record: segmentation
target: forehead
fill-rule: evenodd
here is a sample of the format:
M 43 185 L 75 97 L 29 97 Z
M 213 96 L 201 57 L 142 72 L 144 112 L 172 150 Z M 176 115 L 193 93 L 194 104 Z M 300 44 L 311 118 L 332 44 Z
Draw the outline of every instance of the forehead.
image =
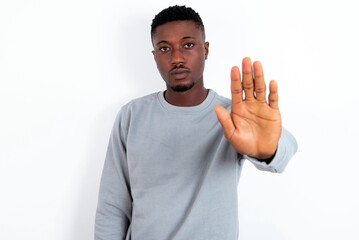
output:
M 171 41 L 185 38 L 186 37 L 199 38 L 203 38 L 203 33 L 199 26 L 194 22 L 189 20 L 185 20 L 183 21 L 175 21 L 166 23 L 157 27 L 152 37 L 152 40 L 154 44 L 161 41 Z

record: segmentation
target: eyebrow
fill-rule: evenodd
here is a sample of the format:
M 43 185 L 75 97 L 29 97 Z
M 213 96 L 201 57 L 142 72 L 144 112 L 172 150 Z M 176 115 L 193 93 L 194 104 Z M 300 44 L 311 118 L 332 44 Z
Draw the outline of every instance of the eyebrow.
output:
M 162 40 L 158 42 L 157 41 L 156 45 L 169 43 L 169 42 L 165 40 Z M 196 37 L 188 36 L 186 36 L 181 39 L 183 40 L 192 39 L 196 39 Z

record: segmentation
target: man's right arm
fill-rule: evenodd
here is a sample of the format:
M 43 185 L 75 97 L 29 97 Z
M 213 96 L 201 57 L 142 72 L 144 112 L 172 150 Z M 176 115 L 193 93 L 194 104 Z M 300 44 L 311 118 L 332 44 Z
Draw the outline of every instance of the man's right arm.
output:
M 108 147 L 103 171 L 101 181 L 99 193 L 95 224 L 95 240 L 114 240 L 125 239 L 128 232 L 131 221 L 132 201 L 126 155 L 126 146 L 123 136 L 124 132 L 122 131 L 123 125 L 120 115 L 118 115 L 115 122 L 111 135 Z

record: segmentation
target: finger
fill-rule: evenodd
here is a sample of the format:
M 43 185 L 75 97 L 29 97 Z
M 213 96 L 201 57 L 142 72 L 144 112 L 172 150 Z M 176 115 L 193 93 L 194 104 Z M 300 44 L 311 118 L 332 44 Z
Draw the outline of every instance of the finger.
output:
M 268 98 L 270 107 L 274 108 L 275 109 L 279 109 L 278 102 L 278 87 L 276 81 L 272 80 L 269 85 L 270 92 Z
M 264 79 L 263 69 L 261 63 L 258 61 L 257 61 L 253 63 L 254 75 L 255 82 L 254 86 L 255 90 L 255 96 L 257 100 L 258 101 L 262 102 L 266 102 L 266 87 Z
M 223 128 L 225 137 L 230 140 L 232 138 L 233 134 L 235 131 L 235 127 L 233 123 L 232 119 L 230 115 L 224 107 L 220 106 L 215 106 L 215 108 L 214 109 L 218 119 Z
M 242 68 L 243 76 L 242 83 L 245 95 L 245 99 L 248 100 L 250 100 L 254 98 L 254 92 L 253 73 L 252 66 L 250 58 L 247 57 L 243 59 L 242 64 Z
M 232 106 L 234 103 L 238 103 L 242 102 L 243 98 L 242 87 L 240 76 L 240 72 L 238 67 L 237 66 L 233 66 L 231 70 L 231 86 L 232 102 Z

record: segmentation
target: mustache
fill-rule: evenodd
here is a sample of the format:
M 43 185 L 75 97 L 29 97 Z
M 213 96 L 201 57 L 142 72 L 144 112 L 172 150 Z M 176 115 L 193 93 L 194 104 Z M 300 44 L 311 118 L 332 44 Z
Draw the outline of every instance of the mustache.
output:
M 170 70 L 170 74 L 172 75 L 184 73 L 189 73 L 191 72 L 190 69 L 184 66 L 181 66 L 179 67 L 176 66 L 174 67 Z

